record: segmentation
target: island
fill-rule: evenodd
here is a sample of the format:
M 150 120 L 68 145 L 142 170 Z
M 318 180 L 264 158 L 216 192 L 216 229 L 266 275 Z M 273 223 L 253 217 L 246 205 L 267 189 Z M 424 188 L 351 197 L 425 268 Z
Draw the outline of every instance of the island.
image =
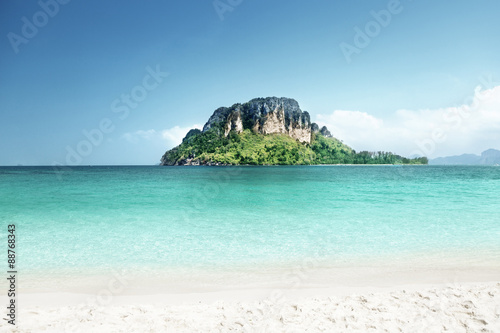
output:
M 168 151 L 162 156 L 160 164 L 164 166 L 203 165 L 308 165 L 331 164 L 428 164 L 427 157 L 407 158 L 388 152 L 379 151 L 375 152 L 364 151 L 358 152 L 333 136 L 325 126 L 320 128 L 316 123 L 311 123 L 309 112 L 301 110 L 297 101 L 290 98 L 267 97 L 269 98 L 256 98 L 242 104 L 238 103 L 228 107 L 221 107 L 215 110 L 204 126 L 203 130 L 195 129 L 190 130 L 183 139 L 180 145 Z

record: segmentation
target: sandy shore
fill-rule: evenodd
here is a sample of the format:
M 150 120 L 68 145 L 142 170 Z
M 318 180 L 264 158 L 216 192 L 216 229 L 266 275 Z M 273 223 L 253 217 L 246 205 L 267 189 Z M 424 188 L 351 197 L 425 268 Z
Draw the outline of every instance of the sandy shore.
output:
M 454 261 L 447 258 L 422 261 L 394 260 L 386 263 L 376 262 L 353 265 L 331 265 L 308 261 L 271 269 L 208 270 L 183 272 L 178 270 L 131 272 L 126 270 L 90 275 L 41 274 L 37 275 L 20 274 L 17 301 L 17 326 L 13 327 L 4 320 L 0 320 L 0 332 L 304 332 L 500 332 L 500 268 L 496 261 L 458 258 Z M 8 298 L 0 294 L 0 304 L 7 304 Z
M 327 296 L 328 290 L 317 289 L 317 297 L 301 297 L 299 293 L 271 294 L 265 299 L 241 302 L 234 301 L 194 302 L 172 305 L 139 305 L 144 299 L 136 295 L 120 300 L 124 304 L 104 306 L 85 304 L 56 307 L 22 306 L 18 314 L 18 326 L 13 327 L 4 321 L 0 324 L 0 332 L 196 332 L 317 332 L 500 332 L 500 283 L 453 284 L 434 286 L 409 286 L 398 290 L 360 293 L 347 296 Z M 67 294 L 40 294 L 38 301 L 45 300 L 69 299 Z M 171 295 L 160 295 L 147 299 L 159 301 L 163 298 L 176 297 Z M 215 294 L 214 298 L 228 299 L 228 295 Z

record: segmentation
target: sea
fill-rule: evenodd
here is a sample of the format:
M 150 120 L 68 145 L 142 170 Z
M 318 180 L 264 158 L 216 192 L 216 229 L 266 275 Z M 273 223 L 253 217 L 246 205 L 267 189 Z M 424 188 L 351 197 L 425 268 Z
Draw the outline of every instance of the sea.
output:
M 339 165 L 335 166 L 250 166 L 218 167 L 193 166 L 175 167 L 147 166 L 95 166 L 63 168 L 43 167 L 0 167 L 0 246 L 7 250 L 8 225 L 15 225 L 16 247 L 16 268 L 21 278 L 21 287 L 43 289 L 43 282 L 55 277 L 60 279 L 118 271 L 144 272 L 144 276 L 161 276 L 162 272 L 189 272 L 251 270 L 257 271 L 272 267 L 290 267 L 306 260 L 327 267 L 357 266 L 380 262 L 387 263 L 407 262 L 431 265 L 455 261 L 471 267 L 475 265 L 500 267 L 500 167 L 482 166 Z

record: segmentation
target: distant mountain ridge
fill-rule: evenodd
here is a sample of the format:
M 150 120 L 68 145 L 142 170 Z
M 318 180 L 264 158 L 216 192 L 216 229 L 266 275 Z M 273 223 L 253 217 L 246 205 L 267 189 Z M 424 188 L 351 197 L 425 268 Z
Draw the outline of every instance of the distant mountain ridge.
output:
M 481 155 L 470 154 L 466 154 L 436 158 L 429 161 L 429 165 L 493 165 L 500 164 L 500 150 L 493 149 L 489 149 L 482 152 Z

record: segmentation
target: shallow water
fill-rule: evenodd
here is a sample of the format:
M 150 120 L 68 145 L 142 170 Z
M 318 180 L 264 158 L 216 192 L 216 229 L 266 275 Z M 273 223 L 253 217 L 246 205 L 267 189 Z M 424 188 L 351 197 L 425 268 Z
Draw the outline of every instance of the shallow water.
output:
M 449 257 L 466 256 L 475 260 L 500 265 L 500 168 L 463 166 L 290 166 L 268 167 L 171 167 L 146 166 L 142 167 L 111 166 L 107 167 L 75 167 L 61 172 L 48 167 L 0 167 L 0 217 L 5 231 L 8 224 L 16 224 L 18 271 L 36 274 L 50 272 L 59 274 L 124 268 L 134 270 L 190 269 L 251 267 L 261 265 L 283 265 L 311 257 L 324 259 L 333 265 L 400 258 L 406 256 L 435 257 L 442 253 Z M 1 244 L 6 244 L 6 232 L 1 231 Z

